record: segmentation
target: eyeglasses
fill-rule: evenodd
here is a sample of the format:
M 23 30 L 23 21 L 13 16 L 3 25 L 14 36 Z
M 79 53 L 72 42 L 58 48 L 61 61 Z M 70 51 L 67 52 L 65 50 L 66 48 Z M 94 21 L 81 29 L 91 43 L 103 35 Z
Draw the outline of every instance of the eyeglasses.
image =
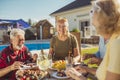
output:
M 97 5 L 97 1 L 95 1 L 93 5 L 93 7 L 90 12 L 92 15 L 96 12 L 95 11 L 99 12 L 101 10 L 100 6 Z
M 19 39 L 19 42 L 24 41 L 26 40 L 24 39 Z

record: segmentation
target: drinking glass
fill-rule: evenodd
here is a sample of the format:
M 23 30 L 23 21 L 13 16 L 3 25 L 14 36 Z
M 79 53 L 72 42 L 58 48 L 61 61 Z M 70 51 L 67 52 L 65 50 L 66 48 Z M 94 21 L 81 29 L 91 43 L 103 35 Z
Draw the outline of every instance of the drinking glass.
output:
M 52 62 L 53 64 L 52 59 L 52 54 L 49 53 L 48 56 L 49 64 L 49 68 L 53 67 L 52 66 Z
M 73 57 L 68 56 L 70 57 L 65 57 L 66 65 L 66 69 L 69 68 L 71 68 L 73 65 Z
M 47 54 L 49 55 L 42 55 L 37 58 L 37 65 L 40 69 L 41 70 L 45 71 L 46 70 L 50 67 L 51 67 L 52 61 L 52 57 L 49 57 L 52 55 Z

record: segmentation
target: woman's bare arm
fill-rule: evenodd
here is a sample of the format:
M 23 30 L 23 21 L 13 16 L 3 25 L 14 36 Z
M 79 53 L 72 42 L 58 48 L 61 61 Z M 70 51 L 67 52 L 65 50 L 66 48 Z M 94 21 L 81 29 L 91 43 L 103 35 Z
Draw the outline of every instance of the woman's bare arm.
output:
M 105 80 L 120 80 L 120 74 L 109 72 L 111 71 L 107 71 L 106 78 Z

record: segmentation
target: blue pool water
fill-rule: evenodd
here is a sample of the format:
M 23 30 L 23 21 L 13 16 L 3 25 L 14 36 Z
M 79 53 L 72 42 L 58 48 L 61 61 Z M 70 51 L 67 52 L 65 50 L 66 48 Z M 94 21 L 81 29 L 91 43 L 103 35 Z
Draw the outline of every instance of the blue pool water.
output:
M 33 50 L 48 49 L 49 49 L 50 45 L 50 43 L 48 42 L 44 43 L 28 43 L 30 44 L 27 43 L 25 44 L 31 52 L 32 49 Z M 3 51 L 1 50 L 8 46 L 9 45 L 0 45 L 0 51 Z

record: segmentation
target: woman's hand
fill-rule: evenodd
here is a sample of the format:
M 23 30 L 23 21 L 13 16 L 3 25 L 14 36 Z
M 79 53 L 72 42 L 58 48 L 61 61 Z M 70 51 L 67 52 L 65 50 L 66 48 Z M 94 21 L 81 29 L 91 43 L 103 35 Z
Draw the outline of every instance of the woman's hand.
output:
M 98 64 L 98 66 L 101 62 L 103 60 L 101 58 L 93 57 L 91 58 L 90 59 L 88 63 L 89 64 Z
M 70 68 L 65 71 L 66 75 L 71 77 L 72 78 L 76 80 L 86 80 L 86 78 L 82 76 L 82 74 L 78 72 L 75 68 Z
M 49 50 L 49 54 L 53 54 L 54 53 L 53 48 L 50 48 Z
M 75 67 L 74 67 L 77 71 L 83 74 L 86 74 L 87 72 L 85 68 L 83 67 L 85 66 L 81 66 L 79 65 Z
M 21 68 L 20 67 L 23 63 L 19 61 L 15 61 L 11 66 L 10 64 L 10 69 L 11 71 L 14 70 Z
M 94 54 L 85 54 L 82 56 L 82 60 L 85 60 L 89 58 L 94 57 Z

